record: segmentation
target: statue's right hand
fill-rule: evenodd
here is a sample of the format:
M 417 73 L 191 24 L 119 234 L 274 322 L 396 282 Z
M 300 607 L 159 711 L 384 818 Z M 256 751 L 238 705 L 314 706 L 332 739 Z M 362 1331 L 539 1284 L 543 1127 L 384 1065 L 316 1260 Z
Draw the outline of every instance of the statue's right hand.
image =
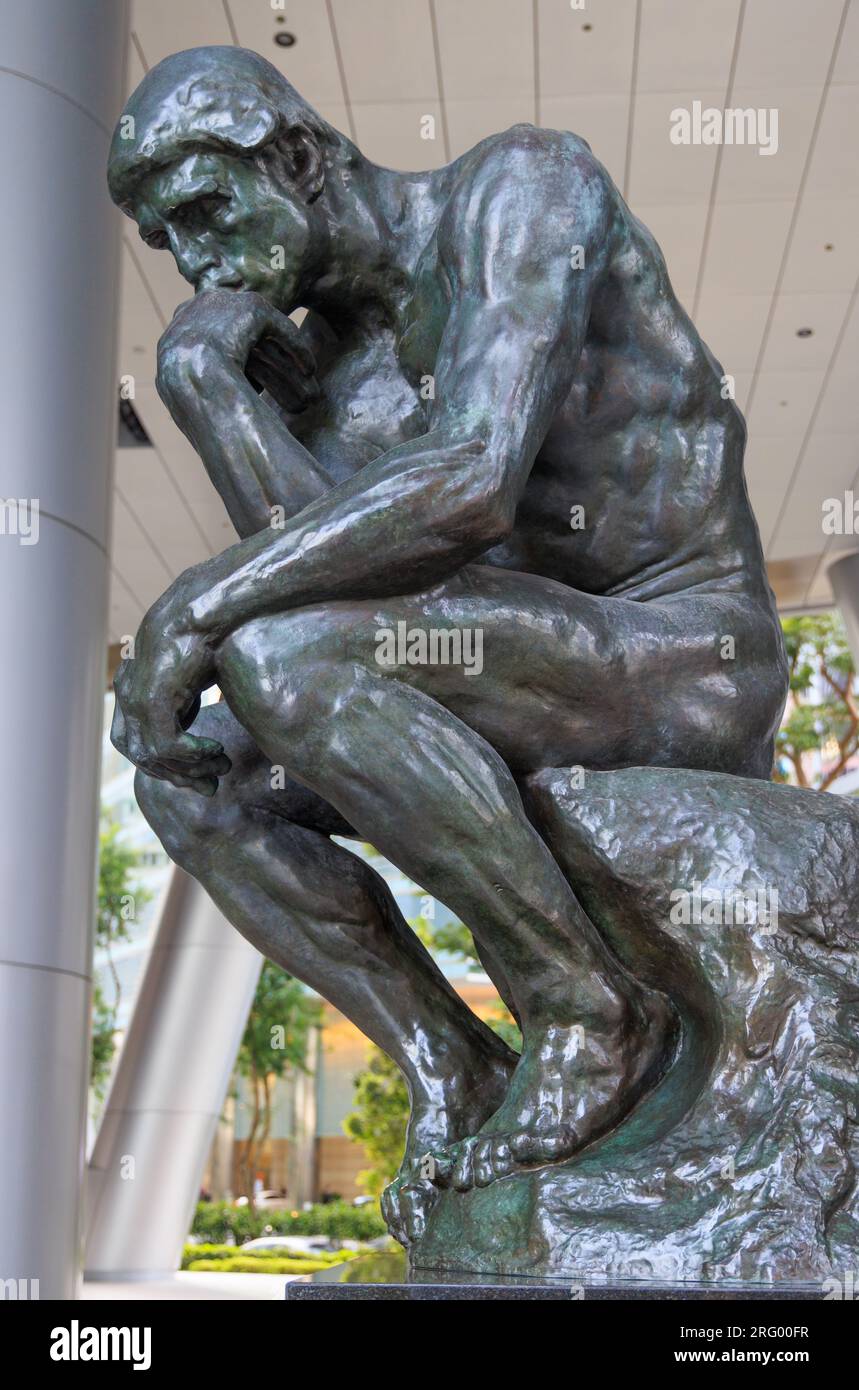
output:
M 292 321 L 256 292 L 219 287 L 202 291 L 179 307 L 159 343 L 156 388 L 174 417 L 203 406 L 208 414 L 217 403 L 217 379 L 223 372 L 243 374 L 259 392 L 265 387 L 283 408 L 293 414 L 305 408 L 319 396 L 313 355 L 301 340 L 298 328 Z

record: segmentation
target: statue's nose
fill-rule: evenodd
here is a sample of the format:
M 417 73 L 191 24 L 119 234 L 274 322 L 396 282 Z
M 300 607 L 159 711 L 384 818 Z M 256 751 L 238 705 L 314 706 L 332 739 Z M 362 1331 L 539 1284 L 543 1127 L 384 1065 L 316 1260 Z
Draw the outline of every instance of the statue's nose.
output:
M 181 236 L 171 227 L 168 231 L 172 251 L 178 268 L 183 277 L 195 286 L 206 272 L 220 265 L 220 258 L 213 246 L 185 236 Z

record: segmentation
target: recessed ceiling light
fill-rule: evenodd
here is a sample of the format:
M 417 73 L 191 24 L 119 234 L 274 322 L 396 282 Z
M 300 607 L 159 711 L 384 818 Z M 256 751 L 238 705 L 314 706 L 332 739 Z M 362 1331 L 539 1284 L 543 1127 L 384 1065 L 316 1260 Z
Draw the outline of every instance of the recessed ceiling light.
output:
M 293 46 L 297 41 L 296 37 L 293 33 L 286 31 L 282 31 L 274 34 L 274 41 L 278 46 L 287 47 Z
M 796 331 L 796 336 L 803 338 L 807 338 L 813 335 L 813 329 L 809 327 L 802 327 Z

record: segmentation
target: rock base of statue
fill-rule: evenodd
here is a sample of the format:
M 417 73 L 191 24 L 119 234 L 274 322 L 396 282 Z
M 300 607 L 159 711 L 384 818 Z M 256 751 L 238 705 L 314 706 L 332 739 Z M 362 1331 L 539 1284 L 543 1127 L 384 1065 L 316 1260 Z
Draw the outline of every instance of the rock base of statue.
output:
M 679 1022 L 676 1050 L 661 1080 L 615 1130 L 571 1161 L 515 1174 L 470 1192 L 442 1191 L 429 1215 L 424 1236 L 410 1253 L 413 1269 L 496 1275 L 718 1284 L 740 1280 L 762 1288 L 822 1283 L 859 1267 L 859 808 L 845 798 L 715 774 L 679 770 L 633 769 L 587 775 L 581 788 L 572 773 L 555 769 L 532 780 L 531 808 L 590 917 L 628 972 L 668 997 Z

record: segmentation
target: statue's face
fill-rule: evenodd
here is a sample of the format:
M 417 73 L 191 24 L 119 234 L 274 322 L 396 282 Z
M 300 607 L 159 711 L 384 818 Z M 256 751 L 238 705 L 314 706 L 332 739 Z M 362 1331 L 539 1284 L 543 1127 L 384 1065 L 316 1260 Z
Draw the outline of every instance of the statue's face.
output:
M 309 260 L 310 211 L 302 200 L 293 195 L 287 182 L 281 183 L 251 162 L 216 153 L 200 153 L 153 172 L 140 185 L 131 208 L 144 240 L 153 247 L 170 250 L 183 277 L 198 291 L 220 285 L 256 291 L 286 313 L 298 305 L 303 270 Z

